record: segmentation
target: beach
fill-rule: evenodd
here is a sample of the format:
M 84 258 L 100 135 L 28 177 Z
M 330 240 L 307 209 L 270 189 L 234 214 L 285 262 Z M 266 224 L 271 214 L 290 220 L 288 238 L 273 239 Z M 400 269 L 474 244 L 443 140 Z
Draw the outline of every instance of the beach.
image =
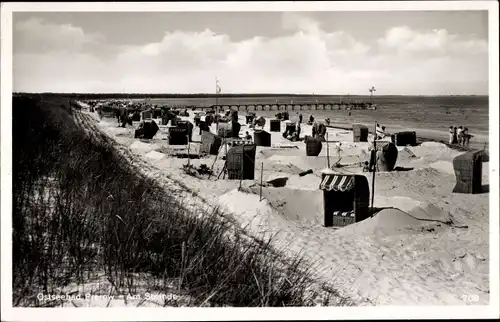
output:
M 348 129 L 327 128 L 329 143 L 324 142 L 320 154 L 315 157 L 305 155 L 305 142 L 292 142 L 283 137 L 284 125 L 282 121 L 280 132 L 270 132 L 268 119 L 263 129 L 271 134 L 271 147 L 257 146 L 253 180 L 231 180 L 219 175 L 224 167 L 224 158 L 229 147 L 222 146 L 218 155 L 203 155 L 188 162 L 193 168 L 204 164 L 213 170 L 212 178 L 190 175 L 183 171 L 188 159 L 175 157 L 181 153 L 199 154 L 200 140 L 199 130 L 196 126 L 193 131 L 193 142 L 186 146 L 168 146 L 168 126 L 159 125 L 160 130 L 152 140 L 133 139 L 137 122 L 125 128 L 119 128 L 116 119 L 106 118 L 100 120 L 95 113 L 81 112 L 96 128 L 115 140 L 121 152 L 127 154 L 139 171 L 156 180 L 167 180 L 170 187 L 183 186 L 191 196 L 184 201 L 194 207 L 221 207 L 238 226 L 259 238 L 274 236 L 274 244 L 291 255 L 303 253 L 314 267 L 319 279 L 330 281 L 343 296 L 347 296 L 360 305 L 393 305 L 486 304 L 489 299 L 488 244 L 489 193 L 471 194 L 452 193 L 456 181 L 452 163 L 453 158 L 463 153 L 438 142 L 425 142 L 413 147 L 398 147 L 397 167 L 407 170 L 375 173 L 374 207 L 382 209 L 375 216 L 344 227 L 323 227 L 323 193 L 319 188 L 322 170 L 339 160 L 341 166 L 333 169 L 337 174 L 366 176 L 371 187 L 372 173 L 363 172 L 360 163 L 368 160 L 371 134 L 366 142 L 353 142 L 353 132 Z M 489 181 L 488 162 L 482 162 L 482 184 L 487 188 Z M 255 133 L 245 123 L 244 113 L 239 112 L 239 121 L 241 125 L 240 137 L 246 132 Z M 439 129 L 420 129 L 417 135 L 433 135 L 437 138 L 441 134 Z M 464 303 L 463 294 L 475 294 L 475 303 Z M 282 177 L 286 182 L 285 187 L 274 187 L 271 182 Z M 310 135 L 312 127 L 303 123 L 301 136 Z M 388 124 L 377 118 L 390 131 L 398 129 L 397 125 Z M 193 122 L 194 113 L 189 110 L 190 116 L 181 118 Z M 340 156 L 336 149 L 337 142 L 342 142 Z M 303 176 L 298 175 L 306 170 L 313 172 Z M 209 129 L 216 134 L 216 124 Z M 308 113 L 303 111 L 305 122 Z

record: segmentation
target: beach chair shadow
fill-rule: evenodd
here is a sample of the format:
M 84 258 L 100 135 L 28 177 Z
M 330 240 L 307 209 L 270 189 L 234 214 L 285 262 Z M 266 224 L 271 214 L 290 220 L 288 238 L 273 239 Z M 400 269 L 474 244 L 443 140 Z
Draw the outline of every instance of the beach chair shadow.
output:
M 402 167 L 398 166 L 394 168 L 394 171 L 410 171 L 415 169 L 412 167 Z

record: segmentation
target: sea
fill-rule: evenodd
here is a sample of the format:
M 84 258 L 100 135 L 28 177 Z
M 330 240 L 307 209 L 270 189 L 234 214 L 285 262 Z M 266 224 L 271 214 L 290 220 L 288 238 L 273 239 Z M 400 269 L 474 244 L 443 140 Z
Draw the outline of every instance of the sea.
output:
M 461 126 L 469 128 L 469 134 L 488 135 L 489 131 L 489 96 L 372 96 L 372 103 L 377 105 L 377 110 L 301 110 L 289 111 L 290 114 L 300 112 L 303 116 L 303 120 L 307 121 L 312 114 L 315 119 L 321 120 L 328 118 L 334 123 L 344 123 L 348 125 L 355 123 L 366 123 L 371 124 L 375 122 L 390 127 L 396 126 L 399 128 L 436 130 L 445 133 L 450 126 Z M 151 104 L 181 106 L 208 106 L 217 104 L 222 105 L 253 104 L 301 104 L 310 103 L 329 104 L 341 102 L 369 102 L 370 96 L 318 96 L 298 96 L 240 97 L 196 98 L 191 97 L 177 98 L 151 99 Z M 256 111 L 257 116 L 272 117 L 279 111 L 274 110 L 260 111 Z M 244 115 L 244 110 L 240 108 L 240 113 Z

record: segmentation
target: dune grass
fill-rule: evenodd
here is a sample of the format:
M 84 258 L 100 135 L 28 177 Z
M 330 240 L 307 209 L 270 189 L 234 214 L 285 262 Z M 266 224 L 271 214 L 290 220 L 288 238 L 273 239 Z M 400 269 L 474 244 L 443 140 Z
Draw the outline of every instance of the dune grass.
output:
M 317 288 L 313 273 L 300 257 L 287 259 L 271 245 L 270 240 L 257 243 L 245 238 L 236 231 L 229 237 L 230 225 L 216 210 L 195 216 L 181 203 L 151 180 L 135 173 L 128 161 L 108 143 L 86 134 L 75 122 L 69 100 L 60 97 L 16 96 L 13 100 L 13 306 L 42 306 L 36 297 L 38 293 L 51 294 L 59 292 L 60 288 L 71 283 L 83 284 L 93 275 L 103 272 L 116 289 L 127 294 L 135 294 L 138 285 L 144 283 L 138 276 L 168 293 L 171 286 L 167 281 L 178 280 L 177 288 L 186 291 L 194 300 L 190 306 L 308 306 L 317 304 L 319 293 L 309 291 Z M 320 296 L 324 305 L 331 304 L 329 296 L 339 297 L 335 291 L 330 290 L 327 297 Z M 343 298 L 342 303 L 348 305 L 349 301 Z

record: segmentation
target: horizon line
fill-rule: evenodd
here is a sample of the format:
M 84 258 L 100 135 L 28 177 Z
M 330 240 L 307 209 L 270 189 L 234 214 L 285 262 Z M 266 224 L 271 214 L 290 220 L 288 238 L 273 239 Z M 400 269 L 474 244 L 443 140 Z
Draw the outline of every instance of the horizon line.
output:
M 45 94 L 58 95 L 127 95 L 142 96 L 146 95 L 157 96 L 193 96 L 197 95 L 218 97 L 229 96 L 291 96 L 314 97 L 348 96 L 356 97 L 357 96 L 370 96 L 370 94 L 312 94 L 290 93 L 267 93 L 263 92 L 259 93 L 218 93 L 220 94 L 202 92 L 192 93 L 149 93 L 127 92 L 25 92 L 19 91 L 21 92 L 12 92 L 12 94 L 32 94 L 41 95 Z M 468 97 L 473 96 L 488 97 L 489 93 L 487 94 L 396 94 L 374 95 L 372 97 L 393 97 L 398 96 L 429 97 Z

